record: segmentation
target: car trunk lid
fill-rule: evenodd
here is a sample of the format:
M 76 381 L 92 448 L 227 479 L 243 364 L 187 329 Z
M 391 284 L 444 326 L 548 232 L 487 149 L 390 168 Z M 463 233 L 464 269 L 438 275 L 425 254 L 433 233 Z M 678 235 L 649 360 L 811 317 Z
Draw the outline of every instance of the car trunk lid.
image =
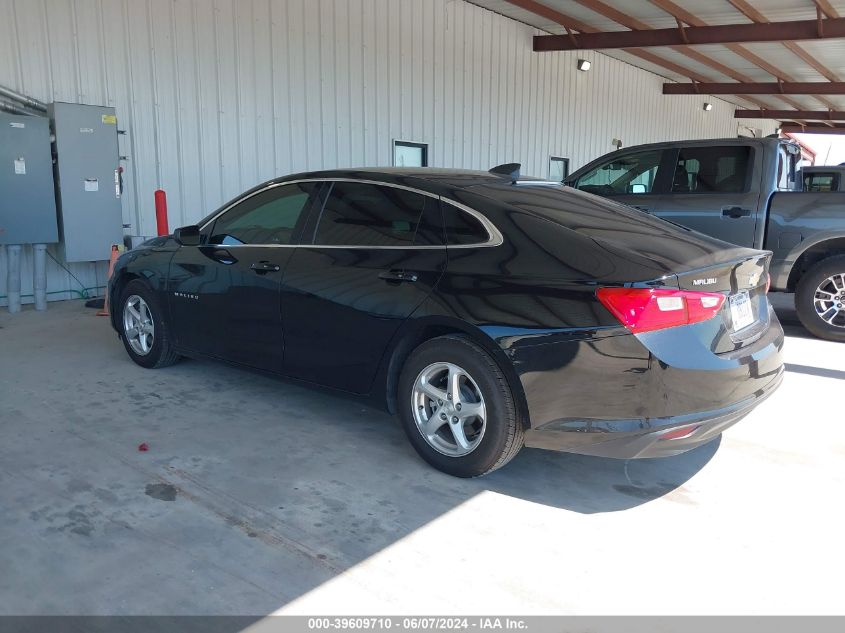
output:
M 764 251 L 746 251 L 746 255 L 720 263 L 676 274 L 679 289 L 702 292 L 719 292 L 727 297 L 719 314 L 709 321 L 705 335 L 712 336 L 710 347 L 713 352 L 719 354 L 730 353 L 756 341 L 769 325 L 769 304 L 766 296 L 769 282 L 768 271 L 771 254 Z

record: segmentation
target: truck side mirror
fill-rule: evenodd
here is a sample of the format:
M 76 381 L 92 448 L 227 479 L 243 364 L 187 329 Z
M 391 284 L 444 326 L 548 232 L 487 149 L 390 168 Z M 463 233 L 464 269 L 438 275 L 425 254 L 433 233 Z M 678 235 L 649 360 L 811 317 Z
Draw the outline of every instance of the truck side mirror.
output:
M 174 230 L 174 238 L 180 245 L 189 246 L 196 246 L 200 245 L 201 241 L 200 228 L 196 225 L 187 226 L 178 228 Z

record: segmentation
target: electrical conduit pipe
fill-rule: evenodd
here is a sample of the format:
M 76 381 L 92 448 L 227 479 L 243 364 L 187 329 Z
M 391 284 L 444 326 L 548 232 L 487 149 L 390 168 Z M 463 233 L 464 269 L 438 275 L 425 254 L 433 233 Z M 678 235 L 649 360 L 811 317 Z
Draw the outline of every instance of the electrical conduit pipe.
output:
M 47 306 L 47 296 L 46 251 L 47 247 L 46 244 L 33 244 L 34 259 L 33 274 L 33 281 L 35 309 L 41 311 L 46 310 Z
M 6 245 L 8 265 L 7 278 L 8 311 L 13 314 L 21 311 L 21 286 L 20 265 L 21 245 Z

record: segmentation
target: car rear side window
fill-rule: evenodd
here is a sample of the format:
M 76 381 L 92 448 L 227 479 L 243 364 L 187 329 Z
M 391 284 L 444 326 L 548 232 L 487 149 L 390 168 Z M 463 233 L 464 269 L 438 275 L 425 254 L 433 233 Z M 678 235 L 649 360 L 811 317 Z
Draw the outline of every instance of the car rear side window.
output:
M 427 205 L 434 205 L 428 210 L 435 210 L 439 200 L 403 188 L 355 182 L 335 181 L 325 203 L 316 228 L 314 240 L 314 245 L 337 246 L 415 246 L 442 244 L 439 229 L 426 220 Z
M 490 237 L 486 229 L 478 219 L 466 212 L 448 203 L 444 203 L 443 208 L 444 223 L 446 232 L 447 244 L 452 245 L 463 245 L 482 244 L 488 242 Z
M 747 146 L 683 147 L 679 152 L 673 178 L 672 193 L 737 193 L 745 191 L 747 187 L 751 148 Z
M 294 232 L 312 194 L 316 188 L 317 183 L 304 182 L 271 188 L 254 195 L 237 204 L 217 219 L 208 240 L 210 244 L 230 245 L 253 244 L 282 245 L 291 244 Z

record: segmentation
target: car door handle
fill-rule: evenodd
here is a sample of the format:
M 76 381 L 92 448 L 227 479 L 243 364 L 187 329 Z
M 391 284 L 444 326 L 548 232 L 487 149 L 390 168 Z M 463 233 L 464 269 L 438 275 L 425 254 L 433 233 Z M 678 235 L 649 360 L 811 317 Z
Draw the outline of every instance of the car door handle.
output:
M 726 207 L 722 208 L 722 215 L 728 217 L 736 219 L 736 218 L 747 217 L 751 217 L 751 211 L 752 210 L 736 206 L 731 207 Z
M 270 272 L 277 272 L 280 270 L 280 266 L 266 261 L 262 261 L 251 264 L 250 268 L 258 274 L 264 274 Z
M 637 205 L 631 205 L 635 208 L 641 211 L 646 213 L 650 213 L 650 208 L 648 207 Z
M 379 274 L 379 278 L 391 283 L 411 282 L 415 282 L 419 279 L 417 274 L 409 271 L 399 270 L 389 270 L 391 271 L 386 271 Z

